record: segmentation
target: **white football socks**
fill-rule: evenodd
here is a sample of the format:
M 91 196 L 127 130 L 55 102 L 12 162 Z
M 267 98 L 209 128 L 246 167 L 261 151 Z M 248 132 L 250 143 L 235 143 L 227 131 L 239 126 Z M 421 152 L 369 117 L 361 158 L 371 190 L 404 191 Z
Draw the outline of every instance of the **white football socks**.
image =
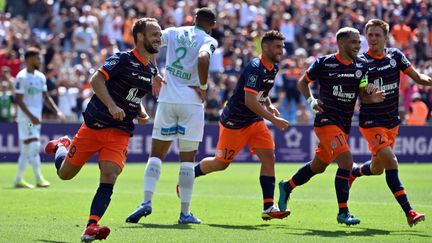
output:
M 192 196 L 194 182 L 195 176 L 194 167 L 194 163 L 190 162 L 182 162 L 180 166 L 179 177 L 179 182 L 178 180 L 179 187 L 179 191 L 181 202 L 181 212 L 187 216 L 190 212 L 190 204 Z
M 144 176 L 144 202 L 151 201 L 158 181 L 160 176 L 162 163 L 160 159 L 156 157 L 150 157 L 148 160 Z

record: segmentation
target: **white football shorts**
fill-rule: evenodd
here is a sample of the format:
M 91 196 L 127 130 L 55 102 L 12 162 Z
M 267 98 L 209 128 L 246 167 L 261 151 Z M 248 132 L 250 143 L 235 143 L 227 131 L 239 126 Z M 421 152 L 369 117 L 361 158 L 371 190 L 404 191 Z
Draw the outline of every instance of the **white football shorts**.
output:
M 152 134 L 152 138 L 153 138 L 165 141 L 172 141 L 178 138 L 184 140 L 201 142 L 203 137 L 204 127 L 204 105 L 190 104 L 157 103 L 158 105 L 155 116 Z
M 29 120 L 25 119 L 24 121 L 19 121 L 18 124 L 18 130 L 19 140 L 23 141 L 31 138 L 35 138 L 40 139 L 41 131 L 41 124 L 35 125 L 32 124 Z

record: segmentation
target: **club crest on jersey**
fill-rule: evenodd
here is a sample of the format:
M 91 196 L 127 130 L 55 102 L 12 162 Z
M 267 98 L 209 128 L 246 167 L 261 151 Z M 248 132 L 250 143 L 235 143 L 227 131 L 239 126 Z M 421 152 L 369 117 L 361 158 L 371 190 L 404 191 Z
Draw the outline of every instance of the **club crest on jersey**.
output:
M 390 61 L 390 65 L 393 67 L 396 67 L 397 64 L 395 59 L 391 59 Z
M 355 73 L 356 78 L 358 78 L 362 77 L 362 71 L 361 70 L 357 70 Z
M 108 70 L 112 70 L 119 62 L 120 61 L 119 58 L 111 58 L 105 62 L 104 67 L 104 68 Z
M 256 75 L 251 75 L 253 74 L 249 75 L 248 80 L 246 86 L 253 87 L 255 87 L 258 79 L 258 76 Z

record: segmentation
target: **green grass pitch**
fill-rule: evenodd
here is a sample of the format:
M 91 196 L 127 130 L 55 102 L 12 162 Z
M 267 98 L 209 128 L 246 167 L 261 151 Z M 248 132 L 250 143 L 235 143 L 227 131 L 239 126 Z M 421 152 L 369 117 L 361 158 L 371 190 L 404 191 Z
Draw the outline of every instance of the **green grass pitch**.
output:
M 292 212 L 291 216 L 283 220 L 261 221 L 260 214 L 262 207 L 262 199 L 259 181 L 259 164 L 239 163 L 234 162 L 226 171 L 209 174 L 196 180 L 192 204 L 192 212 L 203 221 L 201 225 L 178 225 L 179 201 L 175 193 L 175 187 L 178 175 L 178 163 L 165 163 L 153 202 L 153 214 L 136 224 L 125 224 L 124 219 L 142 201 L 144 163 L 127 164 L 115 187 L 110 206 L 100 223 L 111 227 L 111 233 L 105 242 L 304 242 L 432 242 L 432 210 L 432 164 L 401 164 L 400 169 L 400 177 L 404 184 L 413 207 L 426 215 L 426 221 L 410 228 L 402 211 L 385 183 L 385 176 L 363 177 L 354 182 L 349 201 L 351 213 L 361 219 L 361 224 L 349 227 L 336 223 L 337 206 L 334 185 L 335 165 L 331 165 L 324 174 L 316 176 L 306 185 L 296 188 L 292 194 L 289 206 Z M 99 172 L 96 164 L 87 164 L 72 181 L 61 181 L 56 177 L 54 166 L 47 163 L 43 164 L 43 172 L 53 186 L 46 189 L 14 189 L 12 185 L 16 170 L 16 165 L 12 163 L 0 164 L 0 242 L 78 242 L 87 220 L 90 204 L 98 184 Z M 301 164 L 276 164 L 277 181 L 291 177 Z M 30 165 L 26 173 L 26 181 L 33 182 L 33 174 Z M 275 199 L 277 200 L 278 190 L 276 185 Z

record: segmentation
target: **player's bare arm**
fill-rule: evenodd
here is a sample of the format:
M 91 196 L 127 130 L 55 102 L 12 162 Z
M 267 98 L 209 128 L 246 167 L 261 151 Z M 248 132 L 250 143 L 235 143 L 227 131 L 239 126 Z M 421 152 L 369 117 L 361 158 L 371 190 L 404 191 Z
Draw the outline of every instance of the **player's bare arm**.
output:
M 18 92 L 15 96 L 15 101 L 16 103 L 19 107 L 26 115 L 31 121 L 33 125 L 37 125 L 41 123 L 41 121 L 30 112 L 28 108 L 25 104 L 23 100 L 24 95 L 22 94 L 18 94 Z
M 274 115 L 265 108 L 258 102 L 257 95 L 254 93 L 247 91 L 245 93 L 245 105 L 252 111 L 258 115 L 268 120 L 279 129 L 284 130 L 289 126 L 289 122 L 284 119 Z
M 125 112 L 121 108 L 117 106 L 112 98 L 109 93 L 107 88 L 105 84 L 105 79 L 104 75 L 100 72 L 98 70 L 91 78 L 90 83 L 92 87 L 93 90 L 97 96 L 107 107 L 110 113 L 113 117 L 113 118 L 122 121 L 125 116 Z
M 413 68 L 406 72 L 406 73 L 409 77 L 413 79 L 417 84 L 428 86 L 432 86 L 432 78 L 427 75 L 417 72 L 418 71 Z
M 65 121 L 65 117 L 63 113 L 60 110 L 53 100 L 51 96 L 50 96 L 48 92 L 43 92 L 44 100 L 50 110 L 55 113 L 60 120 L 60 121 L 64 122 Z
M 200 85 L 199 89 L 195 89 L 203 102 L 206 100 L 207 96 L 207 92 L 208 84 L 207 85 L 208 74 L 210 62 L 210 54 L 204 51 L 203 51 L 199 53 L 198 60 L 198 65 L 197 65 L 200 84 Z
M 152 82 L 152 95 L 156 97 L 158 97 L 161 89 L 162 85 L 166 84 L 166 82 L 164 78 L 158 73 L 153 79 Z M 155 55 L 153 55 L 152 58 L 151 62 L 155 65 L 153 66 L 157 66 L 157 63 Z
M 147 123 L 150 119 L 150 117 L 146 111 L 146 110 L 142 103 L 141 104 L 141 110 L 138 115 L 137 118 L 138 124 L 143 125 Z
M 311 108 L 315 113 L 319 113 L 323 112 L 323 110 L 321 106 L 323 104 L 321 100 L 317 99 L 315 99 L 312 95 L 310 90 L 309 85 L 306 78 L 306 74 L 304 74 L 299 80 L 297 84 L 297 87 L 301 93 L 305 98 L 308 102 L 308 103 Z
M 280 113 L 277 109 L 272 103 L 270 97 L 267 97 L 266 102 L 265 100 L 264 104 L 267 110 L 268 111 L 274 115 L 274 116 L 279 117 L 280 117 Z

